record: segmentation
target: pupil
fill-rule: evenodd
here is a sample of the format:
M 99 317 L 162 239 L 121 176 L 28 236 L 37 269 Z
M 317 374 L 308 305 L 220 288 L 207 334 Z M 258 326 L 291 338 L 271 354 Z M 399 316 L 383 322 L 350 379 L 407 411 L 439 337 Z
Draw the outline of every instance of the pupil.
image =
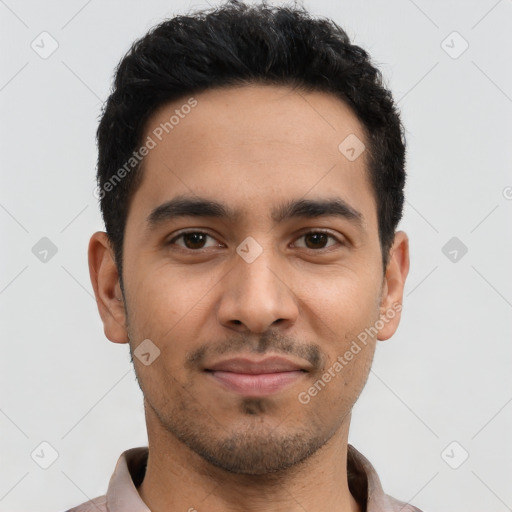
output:
M 324 243 L 327 236 L 325 233 L 317 233 L 315 234 L 311 234 L 306 236 L 306 240 L 313 238 L 317 238 L 316 239 L 318 243 L 318 238 L 321 237 L 320 241 Z
M 202 241 L 204 244 L 204 236 L 206 235 L 199 233 L 188 233 L 184 235 L 185 245 L 189 248 L 199 248 L 194 245 L 198 243 L 200 246 Z M 186 242 L 189 241 L 192 240 L 192 244 Z

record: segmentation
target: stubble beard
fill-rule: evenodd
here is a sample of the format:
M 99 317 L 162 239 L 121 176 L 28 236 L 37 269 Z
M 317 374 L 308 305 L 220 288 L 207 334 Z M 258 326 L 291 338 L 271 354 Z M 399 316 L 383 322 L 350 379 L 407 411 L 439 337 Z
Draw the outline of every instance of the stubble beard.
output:
M 217 420 L 196 405 L 183 400 L 168 414 L 162 414 L 148 403 L 164 429 L 207 462 L 229 473 L 249 475 L 265 475 L 278 473 L 301 463 L 310 457 L 329 441 L 336 431 L 335 427 L 328 432 L 312 414 L 308 425 L 294 426 L 293 431 L 283 432 L 282 425 L 271 425 L 264 420 L 270 405 L 267 399 L 245 398 L 240 402 L 239 409 L 244 420 L 231 429 L 226 420 Z

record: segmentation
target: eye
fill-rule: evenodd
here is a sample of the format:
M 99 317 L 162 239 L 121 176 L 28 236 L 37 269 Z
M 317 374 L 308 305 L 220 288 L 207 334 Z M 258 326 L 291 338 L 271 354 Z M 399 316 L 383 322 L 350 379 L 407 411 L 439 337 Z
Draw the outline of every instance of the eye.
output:
M 305 240 L 305 246 L 302 246 L 302 248 L 312 249 L 314 250 L 323 249 L 333 246 L 325 246 L 329 238 L 342 245 L 344 244 L 333 235 L 328 232 L 322 231 L 310 231 L 300 236 L 297 240 L 304 238 Z
M 207 233 L 198 231 L 189 231 L 187 232 L 183 232 L 178 235 L 168 242 L 169 245 L 176 242 L 176 240 L 183 239 L 183 244 L 176 244 L 187 249 L 193 250 L 197 250 L 205 248 L 205 243 L 207 238 L 215 239 Z
M 205 232 L 197 231 L 189 231 L 187 232 L 182 232 L 170 240 L 167 244 L 170 245 L 175 244 L 186 249 L 196 251 L 210 247 L 219 246 L 222 244 L 214 244 L 207 247 L 205 244 L 208 238 L 215 240 L 215 238 Z M 310 231 L 301 235 L 297 240 L 304 239 L 306 244 L 295 246 L 313 250 L 323 250 L 337 244 L 325 245 L 328 241 L 330 239 L 341 245 L 344 245 L 340 240 L 329 232 L 321 231 Z M 176 241 L 182 239 L 183 243 L 181 244 L 176 244 Z

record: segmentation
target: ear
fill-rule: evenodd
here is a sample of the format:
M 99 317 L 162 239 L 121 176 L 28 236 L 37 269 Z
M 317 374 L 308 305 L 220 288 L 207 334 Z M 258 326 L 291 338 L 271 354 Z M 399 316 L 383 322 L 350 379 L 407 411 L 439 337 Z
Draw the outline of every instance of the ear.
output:
M 401 315 L 403 294 L 405 282 L 409 269 L 409 242 L 407 234 L 401 230 L 395 233 L 394 243 L 390 250 L 390 256 L 383 283 L 380 307 L 380 320 L 384 325 L 379 331 L 377 338 L 379 340 L 385 340 L 391 337 L 397 329 L 400 321 Z
M 104 333 L 109 340 L 115 343 L 128 343 L 126 324 L 126 317 L 124 307 L 124 299 L 121 292 L 118 272 L 109 239 L 105 232 L 99 231 L 93 234 L 89 242 L 88 253 L 89 272 L 98 308 L 104 327 Z

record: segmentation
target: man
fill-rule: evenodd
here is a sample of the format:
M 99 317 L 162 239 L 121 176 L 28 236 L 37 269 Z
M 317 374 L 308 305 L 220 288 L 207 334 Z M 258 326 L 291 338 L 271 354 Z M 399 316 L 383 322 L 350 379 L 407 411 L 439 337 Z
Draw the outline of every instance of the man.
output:
M 330 20 L 312 18 L 302 7 L 247 6 L 233 1 L 218 8 L 166 20 L 134 44 L 117 68 L 113 92 L 107 101 L 98 131 L 98 194 L 107 231 L 94 233 L 89 244 L 90 275 L 107 338 L 114 343 L 128 343 L 144 400 L 149 446 L 129 449 L 120 456 L 106 494 L 71 510 L 75 512 L 252 511 L 419 511 L 415 507 L 385 495 L 372 464 L 347 441 L 352 409 L 366 382 L 378 340 L 390 339 L 398 327 L 409 258 L 407 234 L 395 230 L 402 215 L 405 154 L 404 132 L 393 101 L 364 50 L 351 44 L 345 32 Z

